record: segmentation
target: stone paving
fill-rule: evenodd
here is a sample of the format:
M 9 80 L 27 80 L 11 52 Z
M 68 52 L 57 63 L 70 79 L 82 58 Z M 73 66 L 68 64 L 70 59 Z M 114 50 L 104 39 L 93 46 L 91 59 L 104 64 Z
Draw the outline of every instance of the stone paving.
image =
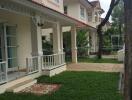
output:
M 19 92 L 22 93 L 31 93 L 37 95 L 51 94 L 51 93 L 56 91 L 60 89 L 59 88 L 62 86 L 58 84 L 36 84 L 32 85 L 32 86 L 25 89 Z
M 78 63 L 76 64 L 68 64 L 67 66 L 67 70 L 70 71 L 96 71 L 99 72 L 97 71 L 102 72 L 122 72 L 124 68 L 123 69 L 123 64 L 116 64 L 102 63 Z

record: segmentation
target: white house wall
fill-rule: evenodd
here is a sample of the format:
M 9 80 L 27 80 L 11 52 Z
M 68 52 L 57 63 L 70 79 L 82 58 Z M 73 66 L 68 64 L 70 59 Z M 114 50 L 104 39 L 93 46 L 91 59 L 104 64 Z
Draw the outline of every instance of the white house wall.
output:
M 53 33 L 53 29 L 51 28 L 47 28 L 49 29 L 42 29 L 42 36 L 45 36 L 47 41 L 50 41 L 50 33 Z
M 55 2 L 55 0 L 33 0 L 33 1 L 43 4 L 43 5 L 53 9 L 62 13 L 64 13 L 63 4 L 63 0 L 59 0 L 59 3 Z
M 70 1 L 72 2 L 68 3 L 67 7 L 68 7 L 67 11 L 68 9 L 68 15 L 74 18 L 79 19 L 81 18 L 79 18 L 80 16 L 80 11 L 79 13 L 80 9 L 80 4 L 77 2 Z

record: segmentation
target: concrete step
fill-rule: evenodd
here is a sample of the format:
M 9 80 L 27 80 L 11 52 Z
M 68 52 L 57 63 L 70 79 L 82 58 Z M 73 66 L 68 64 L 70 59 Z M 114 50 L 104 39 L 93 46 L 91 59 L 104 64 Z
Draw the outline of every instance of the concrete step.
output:
M 35 84 L 36 82 L 37 84 L 37 80 L 29 79 L 30 80 L 26 80 L 20 83 L 16 84 L 15 85 L 11 87 L 6 90 L 8 92 L 12 92 L 16 93 L 22 91 L 22 90 Z
M 6 88 L 8 88 L 12 87 L 17 84 L 22 83 L 24 81 L 30 80 L 31 78 L 27 76 L 20 78 L 7 83 L 6 86 Z

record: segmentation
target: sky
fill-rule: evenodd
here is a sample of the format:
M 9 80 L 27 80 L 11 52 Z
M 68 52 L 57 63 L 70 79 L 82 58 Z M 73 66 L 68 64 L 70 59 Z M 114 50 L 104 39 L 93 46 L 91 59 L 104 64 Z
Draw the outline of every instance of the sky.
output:
M 101 6 L 105 11 L 104 15 L 103 13 L 102 16 L 104 18 L 109 8 L 111 0 L 99 0 L 101 4 Z M 91 1 L 97 1 L 95 0 L 88 0 Z

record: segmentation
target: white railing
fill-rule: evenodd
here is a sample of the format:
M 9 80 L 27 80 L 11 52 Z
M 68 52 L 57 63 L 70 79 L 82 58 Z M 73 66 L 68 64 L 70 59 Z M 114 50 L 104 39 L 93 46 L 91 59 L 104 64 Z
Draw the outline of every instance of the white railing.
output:
M 7 63 L 5 62 L 0 62 L 0 84 L 2 84 L 6 82 L 7 82 Z
M 27 74 L 31 74 L 35 73 L 39 71 L 39 57 L 37 56 L 33 57 L 31 57 L 26 59 L 27 70 Z
M 42 65 L 42 69 L 52 69 L 60 66 L 65 64 L 65 53 L 62 53 L 58 54 L 48 55 L 44 55 L 41 57 Z

